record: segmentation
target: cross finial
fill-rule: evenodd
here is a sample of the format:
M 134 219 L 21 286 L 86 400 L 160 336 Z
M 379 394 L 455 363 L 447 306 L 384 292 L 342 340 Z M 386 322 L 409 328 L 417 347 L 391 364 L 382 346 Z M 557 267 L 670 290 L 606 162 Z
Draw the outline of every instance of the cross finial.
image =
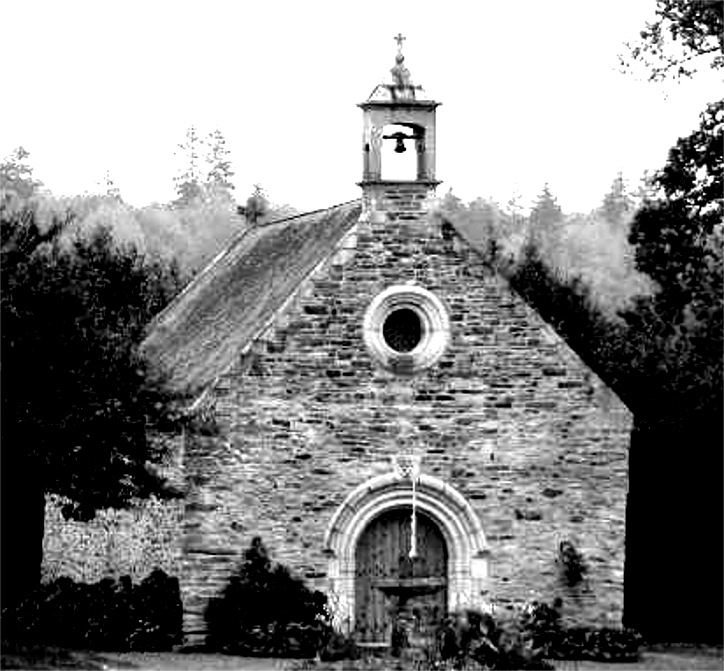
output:
M 398 45 L 398 52 L 402 51 L 403 42 L 407 39 L 400 33 L 398 33 L 394 38 Z

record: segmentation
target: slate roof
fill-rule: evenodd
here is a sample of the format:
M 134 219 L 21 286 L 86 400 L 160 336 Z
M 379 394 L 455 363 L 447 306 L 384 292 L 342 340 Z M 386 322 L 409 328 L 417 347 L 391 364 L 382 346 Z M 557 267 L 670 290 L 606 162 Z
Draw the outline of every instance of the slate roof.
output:
M 326 209 L 256 226 L 245 231 L 223 252 L 212 261 L 154 321 L 142 347 L 146 356 L 170 374 L 169 387 L 181 391 L 200 391 L 231 365 L 238 352 L 255 338 L 294 291 L 316 266 L 330 255 L 346 233 L 358 220 L 361 213 L 361 201 L 356 200 Z

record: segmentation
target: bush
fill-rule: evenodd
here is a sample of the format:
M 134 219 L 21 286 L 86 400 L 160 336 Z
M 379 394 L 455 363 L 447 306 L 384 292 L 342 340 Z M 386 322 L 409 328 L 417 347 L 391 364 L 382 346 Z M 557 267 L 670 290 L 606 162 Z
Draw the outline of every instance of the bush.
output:
M 358 647 L 353 639 L 338 632 L 331 631 L 326 643 L 319 654 L 321 661 L 328 662 L 333 662 L 343 660 L 352 660 L 359 659 L 361 655 Z
M 585 660 L 604 662 L 633 662 L 639 658 L 639 648 L 642 642 L 640 635 L 629 629 L 602 628 L 596 629 L 581 627 L 563 629 L 555 646 L 551 646 L 550 655 L 551 659 Z
M 17 642 L 50 645 L 71 648 L 120 651 L 135 650 L 159 651 L 169 650 L 182 639 L 182 609 L 178 581 L 157 568 L 138 585 L 134 586 L 129 576 L 123 576 L 117 581 L 107 578 L 93 584 L 76 583 L 68 577 L 62 577 L 55 581 L 38 587 L 27 599 L 16 608 L 2 611 L 3 637 Z
M 328 641 L 331 633 L 326 606 L 326 596 L 320 592 L 309 590 L 300 579 L 293 577 L 285 566 L 272 563 L 261 539 L 257 537 L 246 551 L 243 563 L 230 579 L 221 596 L 211 600 L 204 615 L 208 626 L 207 648 L 224 653 L 264 656 L 291 656 L 295 657 L 314 656 Z
M 473 661 L 488 669 L 553 669 L 552 665 L 544 660 L 546 650 L 535 645 L 532 633 L 516 620 L 510 619 L 496 623 L 492 616 L 472 610 L 468 610 L 449 616 L 438 632 L 436 655 L 428 655 L 429 658 L 438 657 L 443 663 L 448 662 L 456 669 L 466 668 Z M 433 662 L 429 666 L 437 666 Z
M 568 628 L 562 626 L 559 609 L 562 604 L 558 599 L 554 605 L 534 603 L 516 616 L 496 620 L 490 615 L 470 610 L 451 615 L 439 629 L 435 649 L 428 657 L 436 662 L 430 664 L 431 668 L 443 668 L 446 663 L 457 669 L 467 668 L 472 661 L 488 669 L 552 669 L 549 659 L 586 660 L 601 662 L 628 662 L 637 660 L 642 637 L 628 629 L 576 627 Z
M 631 629 L 578 627 L 563 627 L 560 620 L 561 601 L 557 600 L 553 607 L 543 604 L 534 603 L 522 616 L 521 621 L 523 628 L 529 631 L 535 648 L 544 650 L 545 657 L 552 659 L 572 659 L 605 662 L 625 662 L 637 660 L 642 638 Z

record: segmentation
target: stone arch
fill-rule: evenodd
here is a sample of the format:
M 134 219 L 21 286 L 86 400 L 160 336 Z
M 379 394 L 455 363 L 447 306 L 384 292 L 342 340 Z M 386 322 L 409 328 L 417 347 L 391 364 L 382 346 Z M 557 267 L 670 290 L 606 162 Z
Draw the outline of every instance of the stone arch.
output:
M 349 494 L 334 514 L 325 533 L 324 548 L 329 557 L 328 575 L 330 604 L 334 613 L 335 626 L 342 630 L 351 630 L 354 625 L 355 601 L 355 552 L 360 536 L 369 523 L 385 511 L 413 505 L 410 480 L 396 473 L 387 473 L 373 478 L 361 484 Z M 482 526 L 470 503 L 452 486 L 433 476 L 421 474 L 417 483 L 417 508 L 433 520 L 441 531 L 448 549 L 448 609 L 453 610 L 463 607 L 482 606 L 482 593 L 488 574 L 488 548 Z
M 424 178 L 425 172 L 425 127 L 419 124 L 402 121 L 391 121 L 379 129 L 383 139 L 379 149 L 380 173 L 382 181 L 413 181 Z M 398 153 L 397 148 L 401 145 L 405 147 L 404 153 Z M 402 136 L 401 140 L 397 140 L 398 136 Z

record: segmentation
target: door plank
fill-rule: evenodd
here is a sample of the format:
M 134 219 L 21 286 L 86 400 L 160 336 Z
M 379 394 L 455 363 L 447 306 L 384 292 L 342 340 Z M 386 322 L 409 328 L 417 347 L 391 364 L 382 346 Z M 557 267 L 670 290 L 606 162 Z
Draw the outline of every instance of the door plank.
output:
M 429 636 L 445 615 L 447 600 L 447 550 L 440 530 L 426 515 L 417 513 L 418 558 L 412 563 L 408 558 L 411 539 L 411 508 L 401 508 L 384 513 L 373 520 L 362 534 L 357 546 L 355 590 L 356 600 L 356 634 L 361 642 L 389 643 L 396 610 L 393 594 L 407 595 L 403 609 L 412 620 L 414 632 L 420 636 Z M 436 590 L 426 594 L 417 592 L 424 589 Z M 409 573 L 401 581 L 401 571 Z

